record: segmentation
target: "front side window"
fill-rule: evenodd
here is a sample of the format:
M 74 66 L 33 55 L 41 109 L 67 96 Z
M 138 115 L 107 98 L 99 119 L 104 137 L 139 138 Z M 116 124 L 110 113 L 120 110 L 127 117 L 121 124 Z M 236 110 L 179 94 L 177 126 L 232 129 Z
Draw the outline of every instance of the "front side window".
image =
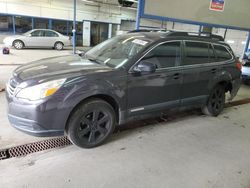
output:
M 122 36 L 117 36 L 108 40 L 107 40 L 100 44 L 94 47 L 85 54 L 85 57 L 90 60 L 102 64 L 104 64 L 113 68 L 118 68 L 124 65 L 131 59 L 135 56 L 142 50 L 148 46 L 152 41 L 148 39 L 142 35 L 135 35 L 137 36 L 129 35 L 120 35 Z
M 155 64 L 157 69 L 164 68 L 173 67 L 179 65 L 181 58 L 181 47 L 180 49 L 181 43 L 179 42 L 167 42 L 156 47 L 147 54 L 143 59 L 152 63 Z
M 31 34 L 32 37 L 43 37 L 44 35 L 44 31 L 42 30 L 35 30 L 37 31 L 33 31 Z
M 185 65 L 193 65 L 198 64 L 209 63 L 209 45 L 208 43 L 198 42 L 185 42 Z
M 229 52 L 224 46 L 218 45 L 214 45 L 215 52 L 217 56 L 217 61 L 224 61 L 232 59 L 232 56 Z

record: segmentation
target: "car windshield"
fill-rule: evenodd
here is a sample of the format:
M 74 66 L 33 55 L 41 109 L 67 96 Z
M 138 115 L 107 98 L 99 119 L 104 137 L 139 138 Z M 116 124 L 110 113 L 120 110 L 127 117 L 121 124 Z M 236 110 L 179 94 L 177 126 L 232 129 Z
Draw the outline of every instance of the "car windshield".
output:
M 144 35 L 138 35 L 134 36 L 130 35 L 122 35 L 110 39 L 96 46 L 90 50 L 85 54 L 85 58 L 86 58 L 97 63 L 104 64 L 110 67 L 114 68 L 118 68 L 124 65 L 128 62 L 128 60 L 132 58 L 140 52 L 140 51 L 151 43 L 151 41 L 143 36 Z
M 24 33 L 21 35 L 27 36 L 32 32 L 30 31 L 28 31 Z

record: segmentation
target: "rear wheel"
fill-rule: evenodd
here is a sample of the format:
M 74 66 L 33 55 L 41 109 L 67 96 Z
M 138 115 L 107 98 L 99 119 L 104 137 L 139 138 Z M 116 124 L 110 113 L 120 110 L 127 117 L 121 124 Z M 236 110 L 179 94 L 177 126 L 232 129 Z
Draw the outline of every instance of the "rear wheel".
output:
M 63 50 L 63 46 L 64 47 L 62 42 L 56 42 L 54 46 L 55 49 L 58 50 Z
M 115 127 L 115 113 L 111 105 L 104 101 L 99 99 L 95 99 L 82 104 L 81 104 L 74 112 L 71 116 L 68 123 L 66 131 L 67 135 L 72 142 L 76 145 L 83 148 L 90 148 L 95 147 L 102 144 L 112 134 Z
M 23 42 L 19 40 L 15 40 L 13 43 L 14 48 L 19 50 L 23 48 L 24 47 L 24 43 Z
M 224 107 L 225 101 L 225 87 L 221 85 L 217 85 L 211 92 L 208 99 L 207 103 L 202 109 L 203 113 L 207 115 L 214 116 L 218 116 L 222 111 Z

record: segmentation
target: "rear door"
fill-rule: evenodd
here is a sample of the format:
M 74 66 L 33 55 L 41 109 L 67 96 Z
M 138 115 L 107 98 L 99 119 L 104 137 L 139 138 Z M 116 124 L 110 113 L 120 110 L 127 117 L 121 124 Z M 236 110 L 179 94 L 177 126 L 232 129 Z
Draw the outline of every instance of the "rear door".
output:
M 208 84 L 211 77 L 215 74 L 217 70 L 214 65 L 210 64 L 213 59 L 215 59 L 214 52 L 212 46 L 209 42 L 193 41 L 185 41 L 184 54 L 184 60 L 182 66 L 183 77 L 183 81 L 181 89 L 181 103 L 183 106 L 200 104 L 204 103 L 207 98 L 208 94 Z
M 48 30 L 45 31 L 44 41 L 45 41 L 47 46 L 50 47 L 54 47 L 54 45 L 58 40 L 59 42 L 59 36 L 56 32 Z
M 169 42 L 166 42 L 159 45 L 149 52 L 146 56 L 141 59 L 141 61 L 147 61 L 152 63 L 157 66 L 156 72 L 152 73 L 137 75 L 130 73 L 128 77 L 128 107 L 130 116 L 141 114 L 150 113 L 150 112 L 179 107 L 180 101 L 180 95 L 181 73 L 178 66 L 181 60 L 181 41 L 173 41 Z M 139 62 L 137 65 L 141 63 Z

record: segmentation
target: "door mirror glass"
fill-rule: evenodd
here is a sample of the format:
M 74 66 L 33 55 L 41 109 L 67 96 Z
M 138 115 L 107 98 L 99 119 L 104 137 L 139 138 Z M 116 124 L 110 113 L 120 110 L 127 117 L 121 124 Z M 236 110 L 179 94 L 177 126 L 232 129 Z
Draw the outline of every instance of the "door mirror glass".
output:
M 86 53 L 85 51 L 81 50 L 77 50 L 76 53 L 78 55 L 81 57 L 84 57 Z
M 156 71 L 156 65 L 148 61 L 142 60 L 144 61 L 142 61 L 136 66 L 134 70 L 137 72 L 146 73 L 152 73 Z

